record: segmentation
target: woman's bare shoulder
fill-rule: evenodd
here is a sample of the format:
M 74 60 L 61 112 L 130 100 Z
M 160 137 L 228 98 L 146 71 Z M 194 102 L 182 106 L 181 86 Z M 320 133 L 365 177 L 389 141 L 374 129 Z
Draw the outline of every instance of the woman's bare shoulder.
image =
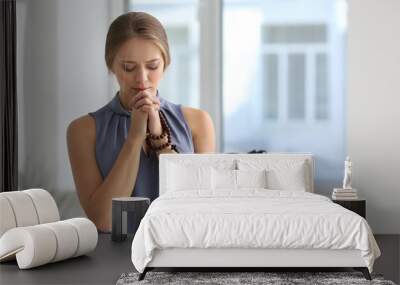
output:
M 211 153 L 215 152 L 215 132 L 212 120 L 210 115 L 206 111 L 199 109 L 188 107 L 182 107 L 182 111 L 187 122 L 190 128 L 191 128 L 195 153 Z
M 205 111 L 200 109 L 184 106 L 181 107 L 184 117 L 192 131 L 192 132 L 196 133 L 201 132 L 202 129 L 207 126 L 212 122 L 210 115 Z
M 83 137 L 86 139 L 91 138 L 95 138 L 96 132 L 95 121 L 93 117 L 89 115 L 85 115 L 80 117 L 73 120 L 69 125 L 67 129 L 67 137 Z
M 182 112 L 186 121 L 191 129 L 193 129 L 193 127 L 196 121 L 201 114 L 202 110 L 186 106 L 181 105 Z
M 199 109 L 194 108 L 181 105 L 182 112 L 186 120 L 191 118 L 194 114 L 194 113 L 198 112 Z

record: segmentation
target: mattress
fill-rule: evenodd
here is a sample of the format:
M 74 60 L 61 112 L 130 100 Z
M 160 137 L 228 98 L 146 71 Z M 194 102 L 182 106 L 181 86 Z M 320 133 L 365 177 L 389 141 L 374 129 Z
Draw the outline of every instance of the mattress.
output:
M 152 259 L 156 249 L 181 248 L 179 249 L 192 248 L 209 249 L 214 248 L 279 249 L 308 249 L 359 250 L 366 266 L 372 272 L 374 260 L 381 254 L 371 230 L 364 218 L 334 203 L 327 197 L 312 193 L 298 191 L 255 189 L 248 188 L 239 191 L 221 190 L 215 192 L 195 190 L 168 192 L 154 200 L 140 224 L 132 243 L 132 263 L 140 273 Z

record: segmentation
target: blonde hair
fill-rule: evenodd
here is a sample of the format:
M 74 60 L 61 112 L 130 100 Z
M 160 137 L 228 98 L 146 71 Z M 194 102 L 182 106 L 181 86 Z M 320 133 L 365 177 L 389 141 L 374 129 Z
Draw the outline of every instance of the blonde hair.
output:
M 134 37 L 141 37 L 139 38 L 150 40 L 159 47 L 164 63 L 164 71 L 171 62 L 167 35 L 163 26 L 156 18 L 149 14 L 144 12 L 128 12 L 117 17 L 110 25 L 107 35 L 105 47 L 105 59 L 108 69 L 111 70 L 117 51 L 124 42 Z

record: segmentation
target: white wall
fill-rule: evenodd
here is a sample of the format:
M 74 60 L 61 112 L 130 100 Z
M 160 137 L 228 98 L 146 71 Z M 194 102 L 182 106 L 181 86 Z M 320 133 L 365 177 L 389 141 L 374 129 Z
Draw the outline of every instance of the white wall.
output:
M 17 2 L 17 80 L 18 102 L 19 150 L 19 182 L 22 187 L 29 185 L 33 187 L 54 187 L 57 179 L 56 165 L 57 151 L 57 137 L 54 133 L 57 131 L 58 119 L 56 106 L 57 94 L 57 25 L 52 23 L 57 23 L 57 1 L 40 1 L 33 3 L 27 0 Z
M 400 234 L 400 109 L 400 0 L 349 0 L 348 35 L 348 81 L 347 136 L 348 152 L 353 160 L 354 185 L 367 200 L 367 219 L 375 233 Z
M 106 0 L 91 0 L 79 1 L 57 0 L 17 0 L 17 58 L 19 130 L 19 161 L 20 189 L 42 187 L 52 192 L 57 191 L 73 191 L 75 188 L 70 168 L 66 144 L 66 128 L 73 119 L 82 116 L 103 106 L 112 96 L 111 87 L 104 59 L 104 49 L 106 34 L 111 18 L 110 2 Z

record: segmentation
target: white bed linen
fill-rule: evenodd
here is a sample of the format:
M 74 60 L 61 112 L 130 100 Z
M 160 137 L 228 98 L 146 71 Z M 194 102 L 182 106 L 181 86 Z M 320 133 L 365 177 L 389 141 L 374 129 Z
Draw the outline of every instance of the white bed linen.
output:
M 242 189 L 238 191 L 227 191 L 220 190 L 216 192 L 190 190 L 192 191 L 168 192 L 153 201 L 141 222 L 132 243 L 132 263 L 140 273 L 152 259 L 154 249 L 175 248 L 290 248 L 313 249 L 358 249 L 371 273 L 374 261 L 381 254 L 373 236 L 370 228 L 366 220 L 354 213 L 334 203 L 327 197 L 307 192 L 258 189 Z

